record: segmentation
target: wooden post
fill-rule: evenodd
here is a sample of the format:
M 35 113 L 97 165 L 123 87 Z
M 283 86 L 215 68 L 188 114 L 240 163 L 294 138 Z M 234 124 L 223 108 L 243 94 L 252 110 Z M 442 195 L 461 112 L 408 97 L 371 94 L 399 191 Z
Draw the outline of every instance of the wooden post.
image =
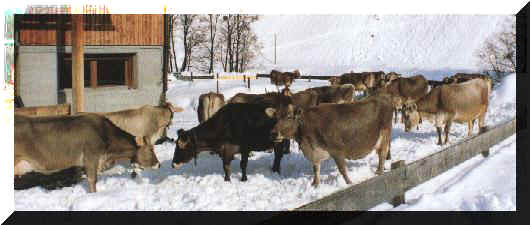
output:
M 243 83 L 247 82 L 246 81 L 246 75 L 243 75 Z
M 403 192 L 398 195 L 395 196 L 392 200 L 391 204 L 395 207 L 405 203 L 405 192 Z M 391 164 L 391 170 L 392 170 L 407 166 L 404 160 L 400 160 Z M 403 178 L 406 179 L 406 177 Z
M 219 93 L 219 73 L 217 73 L 216 87 L 217 93 L 218 95 Z
M 72 17 L 72 76 L 72 108 L 73 114 L 84 111 L 84 27 L 83 22 L 84 14 L 73 14 Z
M 250 77 L 248 77 L 248 89 L 250 89 Z
M 96 60 L 92 60 L 91 62 L 90 60 L 90 80 L 91 88 L 97 88 L 97 62 Z M 128 79 L 127 75 L 127 71 L 125 76 L 126 82 L 126 84 Z M 127 68 L 127 63 L 126 65 L 126 70 Z
M 191 72 L 191 81 L 193 81 L 193 72 Z

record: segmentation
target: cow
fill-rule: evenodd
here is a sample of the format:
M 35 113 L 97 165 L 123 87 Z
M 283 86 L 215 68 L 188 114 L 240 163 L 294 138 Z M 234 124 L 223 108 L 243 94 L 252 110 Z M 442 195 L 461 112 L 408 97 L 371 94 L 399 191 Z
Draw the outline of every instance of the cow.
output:
M 280 162 L 283 155 L 283 144 L 279 143 L 274 143 L 270 138 L 270 132 L 276 121 L 265 114 L 265 108 L 273 106 L 269 104 L 235 103 L 230 103 L 225 105 L 215 114 L 211 118 L 195 127 L 186 131 L 182 129 L 178 129 L 178 137 L 172 162 L 172 168 L 178 168 L 184 163 L 188 162 L 197 155 L 200 151 L 209 151 L 217 153 L 222 159 L 225 174 L 224 181 L 230 181 L 231 168 L 230 163 L 233 159 L 235 154 L 240 153 L 241 157 L 240 165 L 242 172 L 241 181 L 247 181 L 247 164 L 250 151 L 263 151 L 274 148 L 275 157 L 272 169 L 275 172 L 280 173 Z
M 132 166 L 138 168 L 148 167 L 159 168 L 160 164 L 149 141 L 146 137 L 136 137 L 121 129 L 104 116 L 93 114 L 83 114 L 72 116 L 29 117 L 15 114 L 14 129 L 14 171 L 15 176 L 34 171 L 39 173 L 48 174 L 72 167 L 83 167 L 87 175 L 88 181 L 88 193 L 96 192 L 97 173 L 108 167 L 109 162 L 125 158 L 131 160 Z
M 340 77 L 329 80 L 332 85 L 352 84 L 356 91 L 363 91 L 364 95 L 368 94 L 372 94 L 373 92 L 381 81 L 384 80 L 385 74 L 382 70 L 377 72 L 366 72 L 356 73 L 352 72 L 343 74 Z
M 244 103 L 263 104 L 267 104 L 278 105 L 281 100 L 285 98 L 282 94 L 275 92 L 271 92 L 263 94 L 255 94 L 239 93 L 234 96 L 230 99 L 228 101 L 229 104 L 236 103 Z M 293 95 L 293 101 L 296 101 L 296 105 L 316 105 L 318 100 L 316 94 L 312 92 L 305 92 L 299 93 Z M 286 141 L 282 143 L 281 149 L 282 149 L 284 154 L 290 154 L 290 142 L 286 140 Z M 286 88 L 282 89 L 282 93 L 288 93 L 289 97 L 292 94 L 287 86 Z
M 210 92 L 205 94 L 201 94 L 199 98 L 199 103 L 197 111 L 198 115 L 198 119 L 199 123 L 201 123 L 212 117 L 221 107 L 225 105 L 224 95 L 212 92 Z
M 397 123 L 397 113 L 402 110 L 402 105 L 408 103 L 412 103 L 416 101 L 427 94 L 429 86 L 427 81 L 423 75 L 416 75 L 411 77 L 399 77 L 386 83 L 383 87 L 378 88 L 376 91 L 378 92 L 387 93 L 392 96 L 392 101 L 394 109 L 394 122 Z
M 306 89 L 305 92 L 314 92 L 318 96 L 317 99 L 316 105 L 323 103 L 349 103 L 353 102 L 354 92 L 354 87 L 350 84 L 344 84 L 346 85 L 334 86 L 324 86 Z M 297 102 L 294 98 L 292 102 Z
M 478 117 L 479 130 L 479 134 L 486 130 L 485 123 L 485 117 L 489 102 L 489 85 L 488 81 L 481 79 L 473 79 L 468 81 L 456 84 L 445 84 L 434 88 L 426 95 L 414 103 L 407 106 L 404 111 L 405 127 L 406 132 L 418 124 L 418 117 L 431 121 L 436 127 L 438 135 L 438 145 L 446 144 L 448 141 L 448 135 L 452 122 L 467 123 L 468 127 L 468 136 L 471 136 L 474 122 Z M 445 140 L 442 144 L 442 128 L 444 126 Z
M 293 72 L 281 72 L 276 70 L 272 70 L 270 74 L 270 78 L 271 84 L 275 84 L 277 86 L 283 85 L 288 86 L 290 86 L 294 80 L 300 77 L 300 74 L 298 70 L 294 70 Z
M 145 105 L 139 108 L 133 109 L 128 109 L 119 111 L 103 113 L 96 113 L 104 116 L 114 123 L 114 124 L 130 134 L 139 137 L 147 137 L 147 139 L 151 145 L 160 144 L 170 139 L 166 136 L 167 128 L 171 123 L 173 117 L 173 113 L 183 111 L 182 107 L 175 107 L 169 102 L 161 106 L 157 106 Z
M 270 134 L 272 141 L 279 142 L 285 139 L 294 139 L 298 144 L 305 157 L 312 163 L 314 174 L 313 186 L 318 186 L 320 182 L 320 162 L 331 156 L 334 160 L 347 185 L 352 183 L 347 174 L 345 159 L 359 159 L 365 157 L 375 148 L 379 158 L 379 162 L 376 174 L 383 174 L 385 159 L 389 159 L 391 131 L 392 125 L 392 104 L 390 96 L 383 94 L 377 94 L 351 104 L 325 104 L 306 109 L 290 104 L 284 104 L 276 108 L 271 107 L 266 109 L 266 114 L 270 117 L 278 120 Z

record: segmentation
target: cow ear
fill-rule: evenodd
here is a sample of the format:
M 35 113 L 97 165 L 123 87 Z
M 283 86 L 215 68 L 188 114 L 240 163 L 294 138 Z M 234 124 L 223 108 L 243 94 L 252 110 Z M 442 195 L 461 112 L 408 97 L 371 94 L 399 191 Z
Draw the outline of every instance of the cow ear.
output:
M 146 144 L 144 141 L 143 137 L 136 136 L 135 139 L 136 143 L 138 146 L 142 146 Z
M 170 110 L 173 113 L 178 112 L 182 112 L 183 110 L 183 108 L 176 106 L 178 107 L 174 107 L 170 102 L 167 102 L 166 105 Z
M 276 109 L 272 108 L 268 107 L 270 108 L 266 108 L 265 110 L 265 114 L 271 118 L 274 118 L 276 111 Z

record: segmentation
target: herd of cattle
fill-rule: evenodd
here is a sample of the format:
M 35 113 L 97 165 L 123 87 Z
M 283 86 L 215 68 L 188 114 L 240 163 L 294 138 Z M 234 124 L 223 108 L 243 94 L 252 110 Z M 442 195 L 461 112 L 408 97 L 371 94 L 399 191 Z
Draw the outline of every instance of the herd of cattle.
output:
M 272 170 L 280 174 L 280 163 L 283 155 L 290 152 L 290 140 L 294 138 L 305 157 L 312 163 L 314 174 L 313 186 L 319 186 L 320 162 L 330 157 L 334 160 L 346 183 L 351 184 L 345 165 L 345 159 L 362 159 L 375 149 L 378 156 L 377 174 L 383 174 L 385 160 L 391 159 L 390 148 L 392 125 L 398 122 L 396 113 L 400 112 L 405 131 L 409 132 L 423 121 L 429 121 L 436 127 L 439 145 L 447 143 L 449 131 L 453 122 L 468 124 L 468 136 L 472 133 L 474 120 L 478 119 L 479 133 L 486 131 L 484 121 L 493 82 L 487 75 L 458 73 L 441 81 L 428 81 L 421 74 L 405 78 L 396 73 L 372 72 L 348 73 L 329 79 L 330 85 L 307 89 L 293 94 L 289 89 L 294 80 L 301 75 L 298 71 L 282 73 L 274 70 L 270 73 L 271 83 L 286 86 L 282 91 L 257 94 L 239 93 L 226 101 L 223 95 L 212 92 L 200 95 L 197 113 L 199 125 L 188 130 L 179 129 L 177 141 L 167 138 L 166 132 L 174 114 L 184 110 L 168 103 L 163 106 L 144 106 L 140 108 L 108 113 L 82 113 L 72 116 L 32 117 L 15 115 L 15 180 L 36 172 L 48 175 L 76 167 L 83 168 L 88 180 L 88 192 L 96 192 L 97 174 L 111 167 L 120 159 L 130 160 L 133 168 L 159 168 L 160 164 L 153 149 L 153 145 L 166 141 L 172 141 L 176 143 L 171 166 L 177 168 L 195 158 L 202 151 L 218 154 L 222 160 L 225 174 L 224 181 L 230 181 L 231 168 L 230 163 L 237 153 L 241 154 L 242 181 L 246 181 L 248 159 L 251 151 L 274 151 L 274 159 Z M 362 97 L 355 96 L 356 90 L 364 93 Z M 445 137 L 442 143 L 442 132 Z

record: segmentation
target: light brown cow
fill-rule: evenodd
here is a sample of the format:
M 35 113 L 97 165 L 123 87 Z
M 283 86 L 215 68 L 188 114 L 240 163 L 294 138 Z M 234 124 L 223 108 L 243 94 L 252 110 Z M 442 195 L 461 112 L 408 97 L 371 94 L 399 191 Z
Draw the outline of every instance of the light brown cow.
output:
M 481 79 L 485 80 L 488 84 L 488 95 L 491 94 L 491 91 L 493 83 L 491 77 L 488 76 L 483 74 L 474 73 L 468 74 L 470 73 L 457 73 L 452 76 L 448 77 L 446 77 L 441 81 L 444 83 L 449 84 L 453 84 L 460 83 L 473 79 Z
M 464 123 L 468 123 L 468 137 L 472 132 L 474 120 L 478 118 L 479 130 L 479 134 L 485 131 L 485 117 L 489 103 L 488 92 L 489 85 L 487 81 L 482 79 L 473 79 L 462 83 L 454 84 L 445 84 L 434 88 L 426 95 L 410 106 L 405 107 L 404 115 L 405 117 L 405 129 L 408 131 L 412 127 L 417 126 L 418 117 L 432 122 L 436 127 L 438 134 L 438 145 L 442 145 L 442 126 L 444 126 L 445 138 L 444 144 L 448 143 L 448 135 L 452 122 Z
M 72 167 L 83 167 L 87 175 L 89 187 L 89 192 L 96 192 L 97 173 L 107 168 L 109 163 L 121 159 L 131 160 L 133 167 L 150 167 L 159 168 L 160 165 L 152 147 L 145 138 L 135 137 L 119 128 L 106 118 L 100 115 L 89 113 L 73 116 L 28 117 L 15 114 L 14 129 L 14 166 L 15 176 L 22 175 L 33 171 L 48 174 Z
M 134 136 L 145 137 L 150 141 L 149 144 L 158 144 L 167 138 L 166 131 L 171 122 L 173 117 L 173 113 L 183 111 L 183 109 L 179 107 L 175 107 L 169 102 L 162 106 L 156 106 L 146 105 L 136 109 L 129 109 L 120 111 L 104 113 L 100 113 L 109 119 L 117 126 Z
M 204 94 L 200 95 L 198 108 L 197 110 L 199 123 L 201 123 L 212 117 L 221 107 L 225 105 L 224 95 L 223 94 L 219 94 L 212 92 L 211 92 Z
M 265 110 L 267 115 L 278 120 L 271 132 L 271 137 L 276 143 L 286 139 L 293 139 L 298 142 L 300 148 L 304 155 L 313 165 L 314 176 L 313 185 L 318 186 L 320 182 L 320 163 L 331 156 L 335 161 L 340 172 L 347 183 L 352 184 L 346 170 L 346 159 L 359 159 L 364 157 L 375 149 L 379 158 L 376 174 L 382 174 L 384 170 L 384 163 L 390 151 L 390 142 L 392 123 L 392 106 L 390 96 L 383 94 L 378 94 L 368 97 L 358 102 L 350 104 L 326 104 L 306 109 L 291 104 L 281 105 L 276 108 L 269 108 Z

